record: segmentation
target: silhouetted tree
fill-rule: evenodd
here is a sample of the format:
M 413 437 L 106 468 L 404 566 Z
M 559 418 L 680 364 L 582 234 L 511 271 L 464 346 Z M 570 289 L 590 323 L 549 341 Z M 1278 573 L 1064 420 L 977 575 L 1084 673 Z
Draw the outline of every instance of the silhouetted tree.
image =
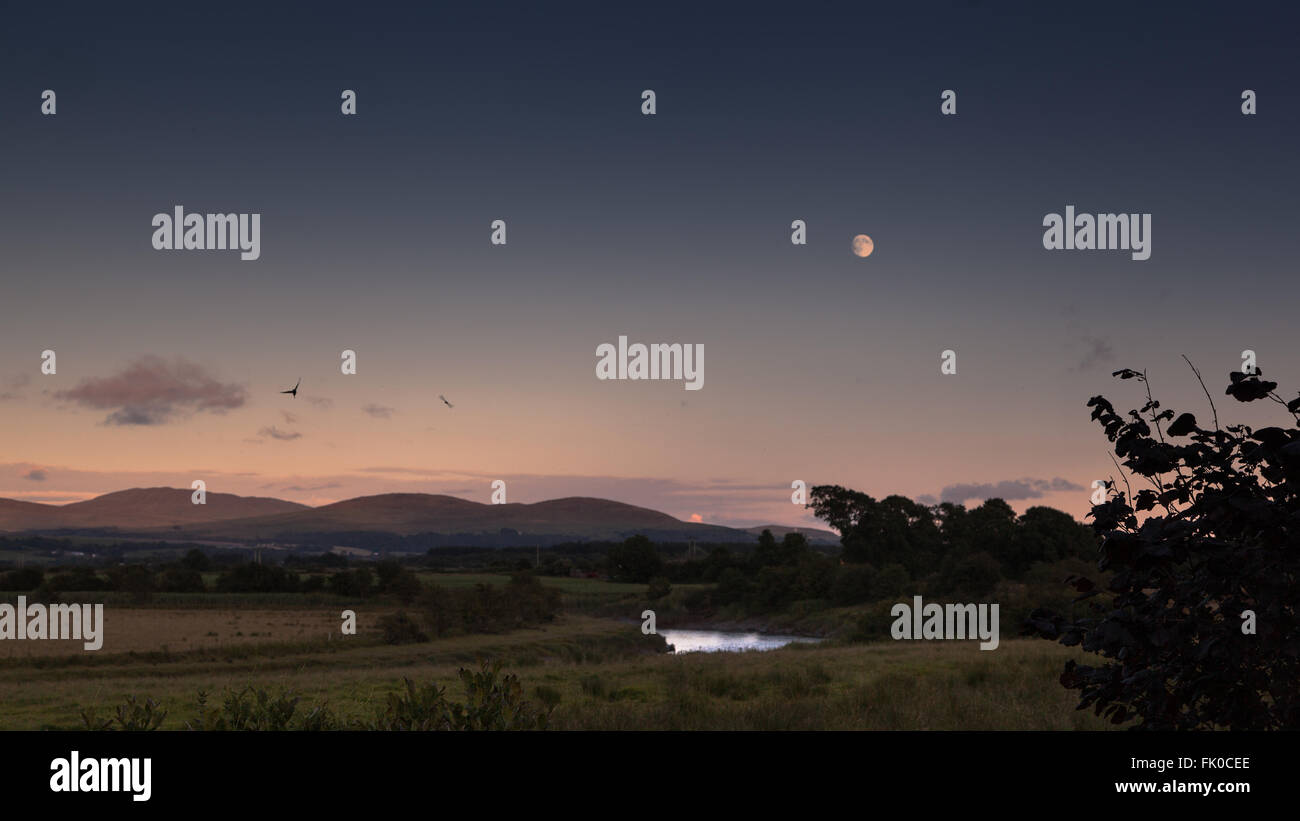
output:
M 628 539 L 622 544 L 611 548 L 607 557 L 610 578 L 622 582 L 647 583 L 651 577 L 662 575 L 663 563 L 653 543 L 643 535 L 637 535 Z
M 983 552 L 991 556 L 1003 567 L 1007 569 L 1012 563 L 1013 541 L 1016 535 L 1017 515 L 1008 503 L 999 498 L 989 498 L 977 507 L 966 512 L 964 543 L 961 549 L 953 551 L 959 555 L 972 555 Z
M 781 566 L 795 566 L 810 553 L 806 537 L 796 532 L 788 532 L 778 544 L 769 529 L 765 529 L 760 536 L 752 560 L 756 567 Z
M 769 529 L 764 529 L 759 536 L 756 548 L 751 558 L 754 565 L 758 568 L 780 564 L 775 537 Z
M 878 501 L 866 494 L 836 486 L 817 486 L 811 489 L 809 504 L 817 516 L 827 522 L 840 533 L 842 549 L 841 558 L 848 563 L 869 563 L 879 567 L 888 562 L 902 563 L 913 577 L 933 568 L 944 548 L 942 537 L 931 509 L 902 496 L 892 495 Z
M 1099 540 L 1089 527 L 1078 522 L 1068 514 L 1050 507 L 1036 506 L 1028 509 L 1019 519 L 1010 549 L 1003 554 L 1003 562 L 1009 576 L 1019 576 L 1035 562 L 1055 562 L 1068 558 L 1096 559 Z
M 1147 403 L 1123 416 L 1101 395 L 1087 404 L 1140 489 L 1134 494 L 1128 476 L 1121 491 L 1112 479 L 1106 500 L 1092 508 L 1093 529 L 1102 539 L 1098 569 L 1114 573 L 1105 591 L 1086 578 L 1071 578 L 1081 600 L 1099 596 L 1104 603 L 1090 602 L 1091 617 L 1071 621 L 1044 609 L 1034 611 L 1027 625 L 1032 632 L 1097 654 L 1110 661 L 1095 667 L 1068 661 L 1060 683 L 1081 693 L 1079 708 L 1091 708 L 1118 724 L 1132 719 L 1145 729 L 1271 729 L 1300 727 L 1300 506 L 1300 398 L 1284 401 L 1259 374 L 1232 373 L 1227 393 L 1239 401 L 1274 400 L 1292 417 L 1285 427 L 1220 426 L 1212 397 L 1213 429 L 1204 428 L 1190 412 L 1177 415 L 1152 398 L 1146 374 L 1124 368 L 1113 375 L 1145 384 Z M 1242 614 L 1249 609 L 1257 615 L 1257 634 L 1244 634 Z
M 160 591 L 177 593 L 204 592 L 205 586 L 201 575 L 198 571 L 181 567 L 169 567 L 157 575 L 154 586 Z
M 205 572 L 211 568 L 211 562 L 207 555 L 200 550 L 196 548 L 188 551 L 180 562 L 181 566 L 187 569 L 201 572 Z
M 987 601 L 1001 578 L 1001 565 L 989 552 L 980 551 L 969 555 L 951 553 L 945 559 L 939 575 L 939 588 L 945 596 L 964 602 Z

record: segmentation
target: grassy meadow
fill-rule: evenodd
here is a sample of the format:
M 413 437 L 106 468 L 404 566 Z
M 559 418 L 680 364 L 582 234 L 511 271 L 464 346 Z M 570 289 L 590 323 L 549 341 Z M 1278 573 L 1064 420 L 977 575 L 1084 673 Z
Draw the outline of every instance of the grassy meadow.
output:
M 168 714 L 161 729 L 182 729 L 194 715 L 200 690 L 212 697 L 250 687 L 297 692 L 304 707 L 324 702 L 341 718 L 367 716 L 407 679 L 446 685 L 451 698 L 462 695 L 456 673 L 481 659 L 502 661 L 503 671 L 518 674 L 528 699 L 553 706 L 551 728 L 574 730 L 876 729 L 885 730 L 1106 729 L 1104 722 L 1074 708 L 1074 696 L 1056 683 L 1064 662 L 1078 652 L 1043 641 L 1004 637 L 998 651 L 981 652 L 974 642 L 807 643 L 766 652 L 670 655 L 659 636 L 642 636 L 638 622 L 589 614 L 644 599 L 645 586 L 558 577 L 544 582 L 563 588 L 567 612 L 552 624 L 492 634 L 456 635 L 419 643 L 385 644 L 376 625 L 397 607 L 334 601 L 302 606 L 274 606 L 242 594 L 175 595 L 143 605 L 116 604 L 105 608 L 105 642 L 101 652 L 84 652 L 78 642 L 18 641 L 0 644 L 0 729 L 82 729 L 82 709 L 110 711 L 129 696 L 154 698 Z M 503 584 L 508 578 L 486 574 L 426 575 L 423 581 L 446 585 Z M 358 635 L 339 636 L 339 611 L 349 606 L 357 612 Z

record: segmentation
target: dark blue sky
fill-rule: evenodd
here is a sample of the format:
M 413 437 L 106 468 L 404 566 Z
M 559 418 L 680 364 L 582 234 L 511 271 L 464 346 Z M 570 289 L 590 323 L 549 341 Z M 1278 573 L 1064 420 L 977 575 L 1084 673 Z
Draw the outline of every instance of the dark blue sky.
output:
M 20 381 L 45 346 L 68 352 L 62 391 L 149 354 L 183 357 L 261 392 L 305 370 L 325 396 L 392 405 L 392 426 L 357 430 L 328 421 L 293 443 L 304 473 L 335 475 L 362 468 L 365 456 L 500 475 L 621 477 L 695 485 L 720 475 L 780 492 L 798 477 L 884 492 L 939 495 L 945 486 L 1062 477 L 1082 486 L 1110 461 L 1082 403 L 1112 386 L 1111 369 L 1147 366 L 1177 402 L 1203 402 L 1178 354 L 1195 359 L 1215 387 L 1252 347 L 1269 375 L 1300 387 L 1295 344 L 1298 97 L 1295 15 L 1274 6 L 1187 4 L 493 4 L 485 6 L 223 4 L 211 10 L 7 7 L 0 30 L 0 239 L 6 314 L 0 376 Z M 75 453 L 25 445 L 14 461 L 94 471 L 217 469 L 264 473 L 275 460 L 230 445 L 264 427 L 270 405 L 183 423 L 213 439 L 188 458 L 169 440 L 132 439 L 129 459 L 121 432 L 54 400 L 52 387 L 0 407 L 37 439 L 54 411 L 87 430 Z M 676 386 L 596 383 L 593 349 L 619 336 L 705 344 L 709 387 L 687 397 Z M 181 203 L 194 210 L 263 214 L 262 259 L 158 253 L 149 246 L 151 216 Z M 1081 211 L 1152 213 L 1153 257 L 1044 251 L 1041 218 L 1071 203 Z M 425 423 L 398 424 L 450 389 L 480 403 L 475 420 L 430 444 Z M 695 505 L 627 491 L 627 500 L 722 520 L 750 515 L 724 499 Z M 344 389 L 334 364 L 342 347 L 358 348 L 369 365 Z M 847 253 L 853 234 L 870 233 L 877 251 L 865 261 Z M 942 464 L 921 464 L 909 437 L 947 453 Z M 488 223 L 508 220 L 509 246 L 489 246 Z M 958 376 L 939 376 L 940 350 L 958 351 Z M 341 89 L 359 92 L 359 116 L 339 114 Z M 807 220 L 809 246 L 790 246 L 789 223 Z M 958 91 L 958 116 L 939 115 L 940 91 Z M 57 90 L 58 115 L 40 116 L 39 93 Z M 1244 88 L 1258 92 L 1258 116 L 1239 113 Z M 658 114 L 641 116 L 640 92 L 657 91 Z M 1085 493 L 1049 501 L 1079 513 Z

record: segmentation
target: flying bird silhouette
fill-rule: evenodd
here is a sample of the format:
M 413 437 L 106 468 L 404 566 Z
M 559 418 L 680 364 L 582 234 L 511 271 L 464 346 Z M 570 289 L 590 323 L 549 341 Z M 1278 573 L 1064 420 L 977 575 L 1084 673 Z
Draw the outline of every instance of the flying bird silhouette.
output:
M 295 398 L 300 384 L 302 379 L 299 379 L 293 388 L 289 390 L 280 391 L 280 393 L 285 394 L 291 394 Z
M 440 400 L 441 400 L 450 408 L 454 407 L 443 395 L 439 395 Z

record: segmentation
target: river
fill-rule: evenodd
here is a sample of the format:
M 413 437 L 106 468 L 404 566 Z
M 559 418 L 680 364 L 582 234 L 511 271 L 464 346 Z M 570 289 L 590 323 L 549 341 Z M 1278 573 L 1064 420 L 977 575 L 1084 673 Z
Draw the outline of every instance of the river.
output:
M 816 643 L 822 639 L 788 635 L 766 634 L 754 632 L 731 632 L 707 630 L 662 629 L 657 631 L 669 644 L 674 646 L 676 653 L 699 652 L 728 652 L 752 650 L 770 650 L 793 643 Z

